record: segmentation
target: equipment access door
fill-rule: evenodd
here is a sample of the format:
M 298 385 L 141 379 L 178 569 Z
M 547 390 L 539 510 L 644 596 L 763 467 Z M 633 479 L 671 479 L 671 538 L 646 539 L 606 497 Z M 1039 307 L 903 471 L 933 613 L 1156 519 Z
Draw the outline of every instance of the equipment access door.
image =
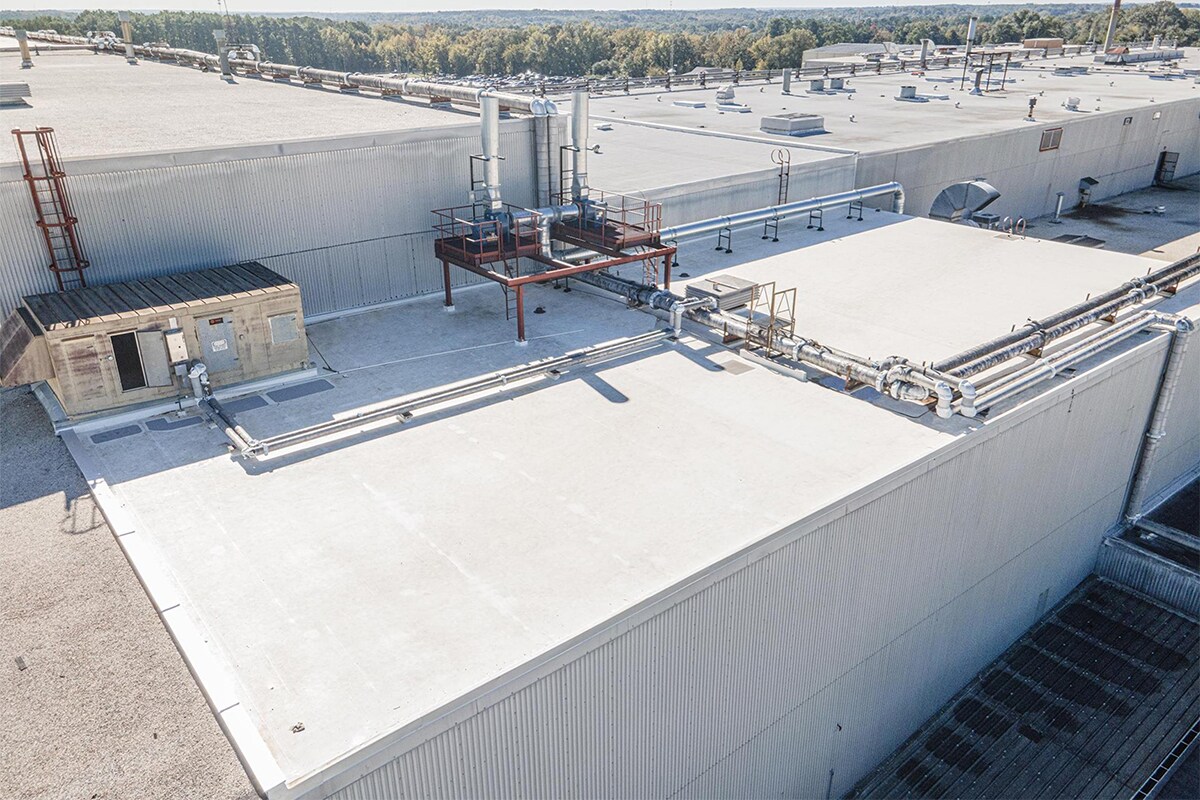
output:
M 197 319 L 198 336 L 201 346 L 202 354 L 201 359 L 211 374 L 236 368 L 238 364 L 237 349 L 232 317 L 228 315 L 203 318 Z

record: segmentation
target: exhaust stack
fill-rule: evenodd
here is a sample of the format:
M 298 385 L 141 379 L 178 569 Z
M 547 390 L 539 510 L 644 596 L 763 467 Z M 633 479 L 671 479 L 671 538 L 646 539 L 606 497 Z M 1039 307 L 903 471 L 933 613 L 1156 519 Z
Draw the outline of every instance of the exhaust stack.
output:
M 126 60 L 130 64 L 137 64 L 137 59 L 134 51 L 132 39 L 131 17 L 129 11 L 119 11 L 118 18 L 120 24 Z
M 572 106 L 572 143 L 574 150 L 574 164 L 572 176 L 572 199 L 578 202 L 587 200 L 589 195 L 587 160 L 588 150 L 589 94 L 587 90 L 580 90 L 573 93 Z
M 501 196 L 499 165 L 500 160 L 499 149 L 499 98 L 485 94 L 479 96 L 481 128 L 481 141 L 485 168 L 484 189 L 489 214 L 499 213 L 503 207 Z
M 973 16 L 969 19 L 965 53 L 965 55 L 969 56 L 973 47 L 976 35 L 978 18 Z
M 1115 33 L 1121 4 L 1121 0 L 1114 0 L 1106 36 L 1103 47 L 1103 52 L 1106 53 L 1113 47 L 1114 43 Z
M 26 30 L 16 30 L 14 33 L 19 46 L 21 58 L 21 69 L 28 69 L 33 67 L 28 41 L 28 36 Z

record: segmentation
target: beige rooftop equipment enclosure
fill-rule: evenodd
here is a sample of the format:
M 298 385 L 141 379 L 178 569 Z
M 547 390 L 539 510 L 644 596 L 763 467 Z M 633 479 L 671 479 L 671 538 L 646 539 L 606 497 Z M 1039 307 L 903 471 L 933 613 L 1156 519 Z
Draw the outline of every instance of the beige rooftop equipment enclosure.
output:
M 299 286 L 254 261 L 229 266 L 27 297 L 0 328 L 0 385 L 12 386 L 46 380 L 70 418 L 192 393 L 186 372 L 198 362 L 204 365 L 213 386 L 228 385 L 302 368 L 307 364 L 308 354 Z

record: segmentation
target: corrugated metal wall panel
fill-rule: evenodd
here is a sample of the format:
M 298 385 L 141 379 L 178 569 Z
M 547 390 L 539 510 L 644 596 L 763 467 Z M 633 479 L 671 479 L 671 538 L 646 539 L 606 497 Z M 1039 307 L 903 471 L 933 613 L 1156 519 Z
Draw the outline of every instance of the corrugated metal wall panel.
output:
M 1148 554 L 1125 542 L 1115 539 L 1105 539 L 1097 561 L 1096 573 L 1132 588 L 1195 617 L 1200 617 L 1200 579 L 1196 575 Z
M 1074 385 L 1061 387 L 1034 401 L 1039 413 L 991 420 L 994 435 L 965 439 L 962 449 L 886 493 L 683 598 L 645 621 L 409 751 L 333 796 L 340 800 L 410 796 L 806 796 L 840 795 L 1039 617 L 1043 592 L 1052 606 L 1091 571 L 1099 538 L 1118 518 L 1167 343 L 1163 336 Z
M 318 314 L 363 306 L 436 290 L 441 286 L 441 267 L 432 257 L 431 209 L 465 204 L 469 187 L 468 157 L 480 148 L 474 127 L 459 127 L 416 133 L 411 141 L 393 144 L 100 173 L 68 174 L 83 243 L 92 266 L 86 274 L 90 284 L 106 283 L 256 259 L 300 283 L 307 314 Z M 0 231 L 6 246 L 0 254 L 0 316 L 6 315 L 24 295 L 53 289 L 53 279 L 45 268 L 46 254 L 33 222 L 34 212 L 23 182 L 0 183 Z M 506 200 L 521 205 L 533 204 L 533 133 L 529 119 L 502 123 L 502 178 Z M 479 280 L 455 269 L 459 284 Z
M 772 169 L 746 175 L 739 175 L 645 191 L 636 195 L 663 204 L 664 227 L 775 205 L 778 201 L 778 172 Z M 817 162 L 795 164 L 791 173 L 788 200 L 795 201 L 855 189 L 856 169 L 856 156 L 831 157 Z M 796 221 L 780 225 L 781 231 L 796 226 Z

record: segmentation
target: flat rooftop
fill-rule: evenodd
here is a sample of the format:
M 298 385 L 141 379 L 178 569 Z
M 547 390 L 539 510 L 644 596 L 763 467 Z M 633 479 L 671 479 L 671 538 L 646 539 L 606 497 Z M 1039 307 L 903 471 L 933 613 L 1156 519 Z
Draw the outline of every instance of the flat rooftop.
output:
M 360 96 L 327 89 L 278 84 L 270 79 L 240 76 L 228 83 L 216 73 L 147 59 L 130 66 L 122 57 L 105 52 L 40 50 L 31 69 L 20 70 L 18 52 L 0 46 L 0 73 L 8 80 L 28 82 L 32 94 L 28 107 L 3 110 L 6 127 L 54 127 L 60 150 L 73 158 L 255 144 L 462 124 L 479 125 L 476 115 L 365 93 Z M 0 150 L 0 162 L 16 161 L 15 149 Z M 13 39 L 0 37 L 0 45 Z
M 184 656 L 214 660 L 287 779 L 302 778 L 391 732 L 411 730 L 521 674 L 520 668 L 599 634 L 613 618 L 944 447 L 987 422 L 898 414 L 890 401 L 848 395 L 766 369 L 700 334 L 530 387 L 499 392 L 392 427 L 258 463 L 232 459 L 222 433 L 194 415 L 78 432 L 79 453 L 128 514 L 133 532 L 118 535 L 141 555 L 139 573 L 203 634 L 183 644 Z M 825 233 L 786 230 L 780 243 L 763 242 L 755 232 L 735 236 L 735 254 L 715 253 L 707 240 L 683 245 L 681 269 L 694 277 L 715 270 L 772 279 L 802 288 L 799 329 L 807 336 L 863 354 L 937 358 L 1145 271 L 1148 261 L 877 212 L 862 223 L 829 217 Z M 226 402 L 241 424 L 259 438 L 349 413 L 380 401 L 662 326 L 655 318 L 577 283 L 570 294 L 542 285 L 526 289 L 530 343 L 517 347 L 501 294 L 489 285 L 458 290 L 452 315 L 435 296 L 308 326 L 312 355 L 323 374 L 303 385 Z M 738 502 L 694 502 L 736 486 Z M 653 475 L 654 493 L 621 490 Z M 935 251 L 921 245 L 936 233 L 946 243 Z M 837 293 L 857 297 L 854 309 L 841 308 Z
M 809 80 L 794 80 L 789 96 L 782 93 L 782 83 L 748 83 L 735 88 L 735 101 L 751 108 L 749 114 L 718 110 L 715 98 L 717 87 L 601 96 L 591 99 L 590 112 L 595 122 L 609 120 L 755 137 L 794 148 L 838 148 L 866 153 L 894 150 L 1025 127 L 1029 95 L 1040 95 L 1034 116 L 1041 126 L 1093 114 L 1140 108 L 1151 104 L 1200 97 L 1200 88 L 1191 77 L 1156 78 L 1158 67 L 1151 65 L 1120 67 L 1095 66 L 1089 56 L 1032 60 L 1009 69 L 1004 91 L 971 96 L 971 75 L 961 91 L 962 67 L 930 69 L 923 75 L 888 73 L 880 75 L 865 74 L 845 80 L 852 93 L 809 94 Z M 759 130 L 762 116 L 795 112 L 823 115 L 827 133 L 802 137 L 774 136 Z M 921 103 L 896 101 L 902 85 L 916 85 L 918 95 L 949 97 Z M 1186 48 L 1182 68 L 1200 67 L 1200 48 Z M 1082 75 L 1054 75 L 1058 66 L 1090 66 L 1092 70 Z M 1081 98 L 1080 110 L 1072 113 L 1062 106 L 1069 97 Z M 705 102 L 704 108 L 688 108 L 675 105 L 677 101 Z M 634 152 L 622 150 L 621 154 L 636 158 Z M 996 71 L 992 86 L 1003 76 Z M 569 109 L 569 103 L 560 103 L 560 109 Z
M 767 177 L 779 168 L 772 160 L 772 153 L 789 142 L 750 141 L 719 135 L 708 135 L 620 124 L 613 124 L 609 130 L 596 130 L 600 122 L 594 121 L 589 144 L 601 146 L 601 152 L 588 160 L 590 182 L 600 189 L 622 193 L 631 193 L 752 173 L 761 172 Z M 845 154 L 791 148 L 792 168 L 801 168 L 818 162 L 850 158 Z M 593 111 L 604 106 L 608 98 L 601 98 L 592 107 Z M 669 104 L 672 98 L 664 96 L 663 101 Z

